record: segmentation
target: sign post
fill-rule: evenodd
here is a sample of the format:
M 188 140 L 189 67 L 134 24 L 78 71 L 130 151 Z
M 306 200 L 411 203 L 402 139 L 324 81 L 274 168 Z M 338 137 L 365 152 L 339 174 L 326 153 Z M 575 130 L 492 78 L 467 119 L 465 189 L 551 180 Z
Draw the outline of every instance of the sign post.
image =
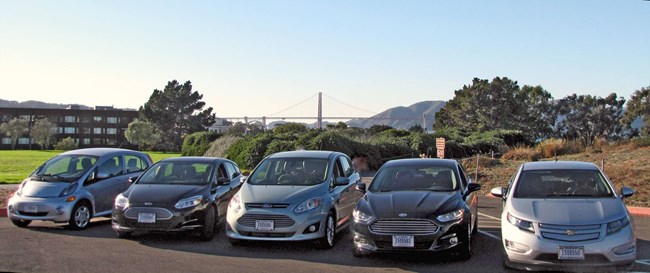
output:
M 436 143 L 437 157 L 442 159 L 443 157 L 444 159 L 445 142 L 445 138 L 436 138 Z

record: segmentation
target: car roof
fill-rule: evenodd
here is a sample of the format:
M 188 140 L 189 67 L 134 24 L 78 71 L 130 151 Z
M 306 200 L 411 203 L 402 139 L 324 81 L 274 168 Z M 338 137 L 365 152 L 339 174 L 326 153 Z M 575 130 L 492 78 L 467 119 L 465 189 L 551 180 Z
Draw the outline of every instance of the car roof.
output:
M 598 170 L 598 167 L 594 164 L 590 162 L 574 161 L 540 161 L 536 162 L 528 162 L 523 164 L 522 169 L 523 171 L 536 170 L 550 170 L 555 169 L 578 170 Z
M 157 162 L 184 162 L 205 163 L 211 163 L 217 161 L 227 161 L 231 162 L 232 161 L 223 158 L 213 157 L 191 156 L 187 156 L 183 157 L 172 157 L 163 159 Z
M 332 151 L 310 150 L 297 150 L 299 151 L 294 151 L 280 152 L 270 155 L 269 158 L 317 158 L 328 159 L 332 156 L 336 154 L 343 154 L 341 153 Z
M 455 168 L 458 163 L 455 160 L 449 159 L 425 158 L 410 158 L 406 159 L 396 159 L 388 161 L 383 166 L 389 167 L 402 166 L 425 165 L 437 166 L 444 167 Z
M 143 152 L 126 149 L 116 148 L 86 148 L 82 149 L 78 149 L 65 152 L 60 155 L 79 155 L 102 156 L 119 152 L 124 153 L 135 153 L 143 155 L 146 155 Z

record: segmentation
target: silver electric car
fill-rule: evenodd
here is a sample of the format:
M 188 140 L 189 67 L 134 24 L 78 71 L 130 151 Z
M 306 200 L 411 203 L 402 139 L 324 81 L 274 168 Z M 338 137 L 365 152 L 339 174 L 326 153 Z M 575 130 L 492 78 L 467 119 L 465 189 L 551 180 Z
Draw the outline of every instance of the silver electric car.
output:
M 623 186 L 618 194 L 614 190 L 612 184 L 600 169 L 592 163 L 583 162 L 548 161 L 523 163 L 511 180 L 507 188 L 497 187 L 491 190 L 492 195 L 503 198 L 504 204 L 501 220 L 502 241 L 504 249 L 503 262 L 505 267 L 510 267 L 529 270 L 582 270 L 590 268 L 613 267 L 617 269 L 627 269 L 633 266 L 636 255 L 636 238 L 632 219 L 622 201 L 623 198 L 633 195 L 633 190 Z
M 65 152 L 52 158 L 39 167 L 27 178 L 20 185 L 17 191 L 8 202 L 8 215 L 14 225 L 21 227 L 26 227 L 34 220 L 52 221 L 58 223 L 67 223 L 71 229 L 85 229 L 93 216 L 110 216 L 115 198 L 120 193 L 124 191 L 130 186 L 129 177 L 139 176 L 143 170 L 152 164 L 151 158 L 145 153 L 125 149 L 109 148 L 89 148 Z
M 233 245 L 246 240 L 285 241 L 315 240 L 324 248 L 330 248 L 334 245 L 336 233 L 346 227 L 352 217 L 352 212 L 358 200 L 363 194 L 355 188 L 361 182 L 360 175 L 354 170 L 350 158 L 343 153 L 328 151 L 293 151 L 273 154 L 261 161 L 244 183 L 238 193 L 234 195 L 229 204 L 227 215 L 226 233 Z

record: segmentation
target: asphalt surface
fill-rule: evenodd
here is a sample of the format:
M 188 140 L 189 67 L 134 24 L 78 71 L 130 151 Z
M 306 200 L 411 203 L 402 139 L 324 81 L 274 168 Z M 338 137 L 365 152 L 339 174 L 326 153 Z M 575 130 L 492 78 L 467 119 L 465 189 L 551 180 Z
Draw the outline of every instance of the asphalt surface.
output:
M 310 242 L 294 243 L 256 243 L 235 247 L 230 245 L 223 230 L 211 242 L 202 242 L 190 233 L 168 234 L 146 234 L 130 239 L 118 239 L 110 227 L 110 220 L 106 218 L 95 219 L 87 230 L 79 231 L 69 231 L 63 225 L 46 222 L 34 222 L 27 228 L 17 228 L 6 218 L 0 218 L 0 272 L 86 272 L 90 271 L 111 272 L 202 272 L 210 271 L 227 272 L 387 272 L 518 272 L 504 269 L 501 265 L 501 249 L 499 220 L 501 209 L 501 199 L 480 197 L 479 233 L 473 239 L 473 257 L 466 261 L 459 261 L 455 257 L 441 253 L 417 255 L 374 255 L 358 258 L 352 256 L 351 235 L 347 232 L 340 234 L 334 248 L 329 250 L 317 250 Z M 650 272 L 650 217 L 634 216 L 637 234 L 638 259 L 633 271 Z

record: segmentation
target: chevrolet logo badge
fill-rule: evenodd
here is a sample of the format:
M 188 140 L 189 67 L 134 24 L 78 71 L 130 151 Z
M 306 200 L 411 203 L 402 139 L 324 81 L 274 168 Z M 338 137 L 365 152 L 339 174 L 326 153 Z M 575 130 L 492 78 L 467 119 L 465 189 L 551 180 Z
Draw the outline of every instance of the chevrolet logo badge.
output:
M 399 213 L 398 216 L 403 218 L 406 217 L 407 217 L 407 213 Z
M 576 235 L 576 231 L 574 230 L 567 230 L 566 233 L 568 236 L 572 236 Z
M 145 202 L 144 205 L 149 206 L 153 205 L 153 203 L 151 202 Z

